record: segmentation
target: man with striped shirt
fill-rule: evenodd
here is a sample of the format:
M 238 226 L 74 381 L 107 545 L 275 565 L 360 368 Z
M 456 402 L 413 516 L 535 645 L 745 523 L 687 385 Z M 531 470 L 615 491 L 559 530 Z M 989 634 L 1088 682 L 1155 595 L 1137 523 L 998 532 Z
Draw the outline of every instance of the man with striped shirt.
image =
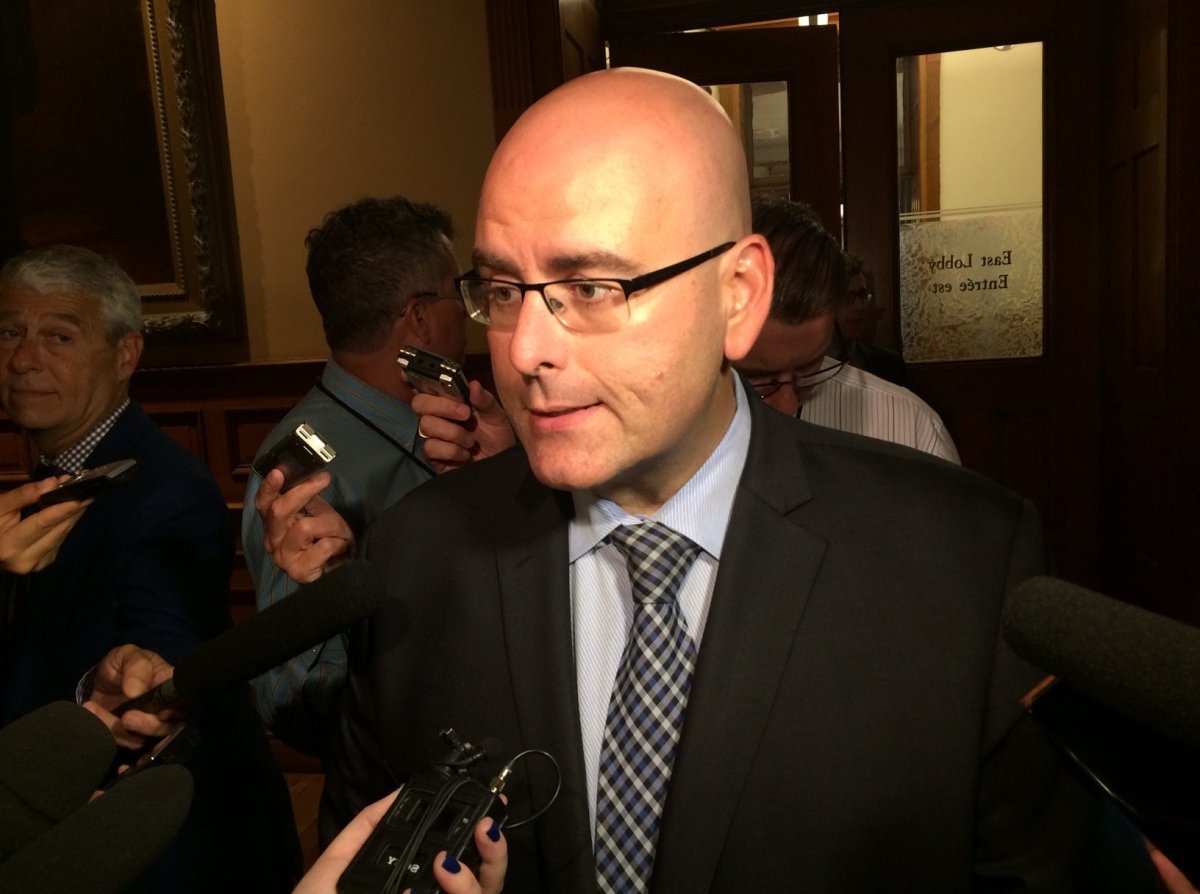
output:
M 958 464 L 959 458 L 953 442 L 937 413 L 909 390 L 827 355 L 834 338 L 836 311 L 845 294 L 846 258 L 836 240 L 826 231 L 810 207 L 784 198 L 756 198 L 753 205 L 754 229 L 768 240 L 776 263 L 776 276 L 770 315 L 753 348 L 737 366 L 761 398 L 777 410 L 820 425 L 906 445 Z

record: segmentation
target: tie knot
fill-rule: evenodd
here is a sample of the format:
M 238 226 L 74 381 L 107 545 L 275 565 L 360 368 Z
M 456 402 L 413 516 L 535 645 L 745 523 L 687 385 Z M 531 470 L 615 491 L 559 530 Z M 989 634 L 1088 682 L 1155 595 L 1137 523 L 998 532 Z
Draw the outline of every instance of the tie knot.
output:
M 630 526 L 617 526 L 607 538 L 621 550 L 625 557 L 633 588 L 634 600 L 643 604 L 673 602 L 686 574 L 700 550 L 699 546 L 688 538 L 657 522 L 646 522 Z

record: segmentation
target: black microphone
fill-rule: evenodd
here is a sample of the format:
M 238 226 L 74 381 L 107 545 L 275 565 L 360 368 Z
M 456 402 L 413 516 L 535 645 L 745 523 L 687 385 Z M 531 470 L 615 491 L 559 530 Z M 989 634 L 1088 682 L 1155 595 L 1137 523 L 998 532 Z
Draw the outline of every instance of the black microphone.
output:
M 1004 620 L 1004 637 L 1015 652 L 1058 678 L 1050 685 L 1035 691 L 1027 703 L 1030 716 L 1064 754 L 1156 844 L 1195 885 L 1200 885 L 1200 629 L 1190 626 L 1054 578 L 1031 578 L 1011 593 Z
M 0 729 L 0 860 L 4 859 L 86 803 L 107 771 L 116 754 L 116 745 L 104 723 L 84 709 L 65 700 L 45 705 Z
M 82 890 L 94 894 L 116 894 L 127 889 L 157 858 L 178 833 L 190 809 L 193 787 L 191 775 L 182 765 L 167 765 L 144 771 L 120 782 L 114 788 L 70 814 L 0 863 L 0 890 L 33 894 L 73 894 Z M 222 854 L 212 854 L 211 859 L 223 859 Z
M 1200 750 L 1200 629 L 1099 594 L 1053 577 L 1034 577 L 1020 585 L 1011 593 L 1004 619 L 1004 637 L 1017 654 L 1089 696 L 1194 749 Z
M 113 711 L 118 715 L 133 709 L 154 713 L 170 707 L 184 709 L 228 687 L 248 681 L 325 640 L 374 612 L 386 597 L 386 582 L 377 567 L 362 560 L 343 564 L 247 621 L 239 623 L 188 653 L 175 667 L 173 677 L 142 695 L 125 701 Z

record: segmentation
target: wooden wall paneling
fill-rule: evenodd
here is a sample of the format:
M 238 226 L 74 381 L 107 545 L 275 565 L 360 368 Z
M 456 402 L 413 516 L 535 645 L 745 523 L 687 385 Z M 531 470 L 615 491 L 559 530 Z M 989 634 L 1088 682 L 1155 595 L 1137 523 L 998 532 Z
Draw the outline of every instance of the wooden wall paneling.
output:
M 1200 464 L 1196 456 L 1200 443 L 1200 309 L 1200 290 L 1196 288 L 1197 245 L 1200 241 L 1200 167 L 1194 160 L 1200 148 L 1200 59 L 1194 49 L 1200 45 L 1200 3 L 1171 2 L 1168 12 L 1168 76 L 1171 92 L 1167 120 L 1167 179 L 1170 187 L 1166 194 L 1168 227 L 1166 271 L 1168 349 L 1171 359 L 1171 379 L 1175 384 L 1169 402 L 1172 437 L 1166 449 L 1170 471 L 1169 478 L 1176 505 L 1172 523 L 1173 546 L 1169 568 L 1172 614 L 1200 626 Z
M 1105 193 L 1107 208 L 1102 305 L 1111 311 L 1101 315 L 1105 342 L 1102 407 L 1109 438 L 1104 457 L 1104 479 L 1112 484 L 1105 490 L 1102 534 L 1107 591 L 1173 615 L 1194 598 L 1175 590 L 1180 553 L 1179 530 L 1186 530 L 1186 513 L 1174 470 L 1173 366 L 1187 353 L 1171 349 L 1167 321 L 1173 301 L 1168 289 L 1169 232 L 1181 233 L 1169 216 L 1168 197 L 1173 191 L 1168 176 L 1173 161 L 1168 153 L 1167 119 L 1176 94 L 1168 80 L 1167 47 L 1169 0 L 1115 0 L 1107 36 L 1111 64 L 1105 84 Z
M 542 96 L 572 77 L 604 67 L 604 51 L 600 36 L 598 0 L 487 0 L 487 15 L 496 141 L 500 140 L 525 109 Z
M 596 0 L 560 0 L 559 5 L 562 29 L 563 82 L 589 72 L 603 69 L 605 65 L 605 56 L 603 43 L 600 37 L 600 15 Z
M 152 405 L 145 407 L 148 414 L 163 431 L 175 441 L 203 462 L 208 466 L 208 453 L 202 407 L 197 405 L 189 406 L 174 404 L 170 406 Z
M 487 7 L 487 20 L 495 136 L 498 143 L 521 113 L 535 98 L 531 67 L 531 53 L 528 4 L 504 0 L 489 0 Z
M 0 414 L 0 480 L 5 487 L 25 482 L 36 457 L 30 441 L 24 433 L 18 430 L 8 418 Z
M 999 467 L 993 477 L 1000 482 L 1019 491 L 1039 507 L 1045 517 L 1058 519 L 1065 517 L 1055 483 L 1059 478 L 1059 464 L 1063 459 L 1054 448 L 1053 422 L 1047 414 L 1042 412 L 1030 413 L 999 413 L 997 432 Z M 1050 546 L 1055 555 L 1062 552 L 1063 535 L 1060 529 L 1050 532 Z

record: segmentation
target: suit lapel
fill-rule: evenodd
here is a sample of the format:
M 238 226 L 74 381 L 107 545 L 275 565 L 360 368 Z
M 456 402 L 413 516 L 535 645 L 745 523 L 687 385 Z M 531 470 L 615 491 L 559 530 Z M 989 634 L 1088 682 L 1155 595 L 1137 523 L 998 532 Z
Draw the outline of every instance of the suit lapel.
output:
M 766 724 L 816 575 L 825 553 L 826 542 L 785 517 L 812 497 L 790 421 L 752 400 L 752 438 L 747 462 L 734 502 L 673 775 L 657 854 L 653 890 L 665 892 L 708 890 L 722 852 L 716 844 L 725 840 L 758 740 Z M 711 842 L 715 845 L 699 849 L 695 842 Z
M 596 887 L 581 740 L 569 590 L 567 523 L 573 511 L 570 495 L 545 488 L 529 473 L 517 496 L 523 512 L 512 520 L 497 547 L 497 562 L 506 649 L 523 748 L 544 748 L 556 757 L 562 776 L 562 790 L 556 803 L 539 825 L 539 840 L 543 849 L 542 861 L 550 890 L 589 891 Z M 530 761 L 529 773 L 534 805 L 546 804 L 554 797 L 558 777 L 544 761 Z

